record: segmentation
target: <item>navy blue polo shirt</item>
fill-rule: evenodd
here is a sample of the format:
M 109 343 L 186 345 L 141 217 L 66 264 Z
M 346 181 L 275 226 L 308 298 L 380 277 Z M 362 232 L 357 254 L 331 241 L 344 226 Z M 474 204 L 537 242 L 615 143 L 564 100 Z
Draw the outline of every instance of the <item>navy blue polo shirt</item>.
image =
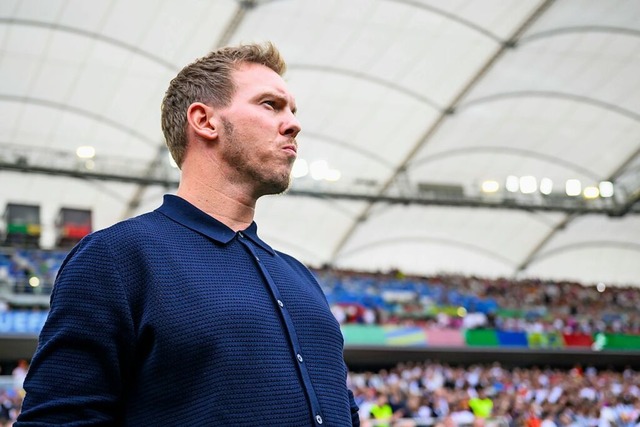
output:
M 58 274 L 51 301 L 51 309 L 25 384 L 27 393 L 17 426 L 54 425 L 102 425 L 339 426 L 357 425 L 357 409 L 346 383 L 342 335 L 318 283 L 306 267 L 288 255 L 275 251 L 258 237 L 256 223 L 237 233 L 177 196 L 167 195 L 161 208 L 89 235 L 71 251 Z

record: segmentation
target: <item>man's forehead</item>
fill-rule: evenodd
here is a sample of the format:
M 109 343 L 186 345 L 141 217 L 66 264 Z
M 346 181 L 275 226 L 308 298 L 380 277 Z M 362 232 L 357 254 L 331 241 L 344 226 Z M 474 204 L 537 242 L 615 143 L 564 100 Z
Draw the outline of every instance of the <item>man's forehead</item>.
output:
M 233 73 L 233 78 L 238 90 L 247 89 L 251 89 L 257 92 L 272 92 L 287 98 L 293 101 L 294 98 L 283 78 L 277 73 L 268 67 L 257 63 L 241 63 Z

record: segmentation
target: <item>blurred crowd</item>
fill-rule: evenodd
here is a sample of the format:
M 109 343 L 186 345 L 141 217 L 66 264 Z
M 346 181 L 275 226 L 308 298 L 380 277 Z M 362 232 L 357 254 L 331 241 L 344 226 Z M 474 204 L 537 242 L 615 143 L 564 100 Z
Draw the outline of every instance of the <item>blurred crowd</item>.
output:
M 29 366 L 27 361 L 20 359 L 17 363 L 5 376 L 0 366 L 0 375 L 4 375 L 5 381 L 0 383 L 0 427 L 10 427 L 16 419 L 19 413 L 24 395 L 23 384 L 28 371 Z
M 456 367 L 434 362 L 400 364 L 393 368 L 376 372 L 349 373 L 349 381 L 359 407 L 363 427 L 372 426 L 408 427 L 429 426 L 561 427 L 640 427 L 640 373 L 629 368 L 619 372 L 578 366 L 570 369 L 534 368 L 520 368 L 506 369 L 499 364 Z
M 455 275 L 439 275 L 427 277 L 405 275 L 398 271 L 369 273 L 328 268 L 312 268 L 324 291 L 336 317 L 340 323 L 382 324 L 408 324 L 429 327 L 462 329 L 491 328 L 507 331 L 542 332 L 556 332 L 568 334 L 624 333 L 640 335 L 640 286 L 607 286 L 603 283 L 588 286 L 573 282 L 536 279 L 484 278 Z M 18 299 L 22 306 L 16 306 L 12 300 L 3 298 L 3 291 L 46 296 L 51 292 L 55 276 L 66 253 L 62 251 L 16 250 L 0 252 L 0 311 L 21 308 L 44 308 L 42 301 Z
M 593 286 L 586 286 L 578 283 L 533 279 L 492 279 L 451 275 L 424 277 L 405 276 L 398 272 L 372 274 L 318 268 L 315 272 L 328 298 L 335 316 L 342 323 L 383 324 L 407 324 L 446 328 L 492 328 L 509 331 L 544 332 L 556 332 L 570 334 L 594 334 L 599 332 L 640 334 L 640 287 L 607 286 L 601 283 Z
M 497 363 L 488 365 L 454 366 L 435 361 L 401 363 L 391 369 L 349 373 L 348 380 L 360 409 L 362 427 L 576 427 L 640 427 L 640 372 L 628 368 L 620 371 L 604 370 L 576 365 L 572 369 L 544 368 L 506 368 Z M 18 415 L 24 394 L 21 386 L 29 366 L 25 360 L 12 370 L 9 384 L 0 384 L 0 427 L 10 427 Z
M 577 366 L 572 369 L 540 368 L 506 368 L 500 365 L 456 367 L 439 362 L 402 363 L 393 368 L 376 372 L 349 372 L 349 382 L 359 405 L 363 427 L 477 426 L 494 427 L 524 426 L 529 427 L 640 427 L 640 373 L 628 368 L 622 371 L 606 370 Z M 388 273 L 366 273 L 322 268 L 313 270 L 326 295 L 334 314 L 340 323 L 417 325 L 429 328 L 493 328 L 506 331 L 555 332 L 570 334 L 595 334 L 599 332 L 640 334 L 640 288 L 598 285 L 587 286 L 576 283 L 530 279 L 493 279 L 447 275 L 427 277 L 408 276 L 396 271 Z M 56 263 L 38 261 L 21 252 L 0 262 L 0 281 L 18 284 L 18 273 L 24 280 L 31 275 L 38 275 L 48 282 L 55 276 Z M 11 384 L 0 383 L 0 427 L 10 426 L 17 415 L 24 393 L 20 385 L 28 368 L 23 360 L 14 370 L 0 374 L 11 378 Z M 16 308 L 5 302 L 0 311 Z

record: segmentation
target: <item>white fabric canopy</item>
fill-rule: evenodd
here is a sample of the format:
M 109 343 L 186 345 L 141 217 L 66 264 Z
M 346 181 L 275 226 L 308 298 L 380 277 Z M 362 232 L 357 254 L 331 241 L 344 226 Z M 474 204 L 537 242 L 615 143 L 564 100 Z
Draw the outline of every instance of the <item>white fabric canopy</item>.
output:
M 374 192 L 403 183 L 443 183 L 472 188 L 488 178 L 503 183 L 508 175 L 548 178 L 561 187 L 567 179 L 578 179 L 585 185 L 596 185 L 640 166 L 640 3 L 636 0 L 316 0 L 233 1 L 229 0 L 2 0 L 0 12 L 0 144 L 74 152 L 78 146 L 91 145 L 96 148 L 96 164 L 103 156 L 145 166 L 154 160 L 163 144 L 158 108 L 169 81 L 180 68 L 220 44 L 273 40 L 290 64 L 285 78 L 296 96 L 302 128 L 299 156 L 309 161 L 322 160 L 342 174 L 337 185 L 352 186 L 365 180 Z M 530 276 L 612 284 L 640 284 L 640 214 L 619 217 L 479 208 L 413 205 L 283 195 L 264 198 L 259 203 L 256 217 L 261 235 L 276 248 L 315 266 L 330 263 L 338 267 L 371 270 L 399 269 L 411 274 L 458 273 L 492 277 Z M 95 229 L 157 207 L 166 188 L 161 187 L 0 171 L 0 210 L 7 202 L 40 204 L 44 246 L 54 244 L 54 216 L 61 206 L 92 208 Z

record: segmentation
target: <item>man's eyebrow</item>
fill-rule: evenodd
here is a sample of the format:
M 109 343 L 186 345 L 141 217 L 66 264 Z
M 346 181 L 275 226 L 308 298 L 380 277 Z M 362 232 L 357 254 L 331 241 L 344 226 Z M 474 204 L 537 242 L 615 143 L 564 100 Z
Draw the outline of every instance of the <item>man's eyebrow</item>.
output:
M 268 90 L 259 95 L 258 98 L 271 97 L 276 99 L 284 104 L 291 105 L 291 110 L 294 115 L 297 111 L 297 107 L 294 101 L 290 102 L 288 96 L 278 91 Z

